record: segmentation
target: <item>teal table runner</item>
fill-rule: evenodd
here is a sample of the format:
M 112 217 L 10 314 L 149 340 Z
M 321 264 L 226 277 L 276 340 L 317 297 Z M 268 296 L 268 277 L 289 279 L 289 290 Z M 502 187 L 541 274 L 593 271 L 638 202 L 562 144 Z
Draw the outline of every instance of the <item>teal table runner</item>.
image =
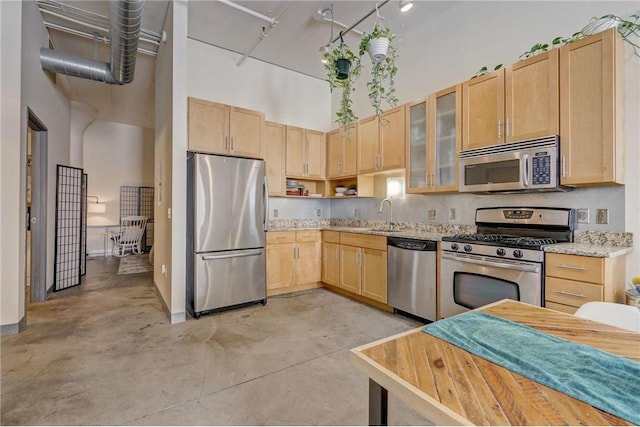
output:
M 640 363 L 585 345 L 572 342 L 543 333 L 524 325 L 481 312 L 469 312 L 464 314 L 435 322 L 424 327 L 423 331 L 463 349 L 471 353 L 523 376 L 582 401 L 594 407 L 629 421 L 640 426 Z

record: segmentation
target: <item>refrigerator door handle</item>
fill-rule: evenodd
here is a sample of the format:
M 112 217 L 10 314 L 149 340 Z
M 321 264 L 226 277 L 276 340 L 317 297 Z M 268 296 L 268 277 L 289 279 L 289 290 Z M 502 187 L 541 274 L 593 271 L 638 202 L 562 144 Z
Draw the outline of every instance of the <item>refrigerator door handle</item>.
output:
M 227 252 L 222 254 L 208 255 L 202 255 L 201 257 L 203 261 L 216 260 L 233 258 L 246 257 L 261 255 L 263 251 L 262 249 L 254 249 L 256 250 L 237 251 Z
M 268 181 L 267 176 L 264 176 L 263 181 L 263 188 L 264 208 L 264 212 L 263 229 L 265 232 L 268 231 L 268 226 L 269 204 L 269 196 Z

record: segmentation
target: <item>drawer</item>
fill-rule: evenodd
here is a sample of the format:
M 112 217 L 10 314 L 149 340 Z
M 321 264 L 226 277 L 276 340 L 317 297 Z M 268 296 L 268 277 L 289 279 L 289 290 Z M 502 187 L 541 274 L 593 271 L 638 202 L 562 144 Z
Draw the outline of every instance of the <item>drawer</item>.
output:
M 545 300 L 575 307 L 579 307 L 586 302 L 595 301 L 603 301 L 603 286 L 599 285 L 562 279 L 547 277 L 545 288 Z
M 549 301 L 545 301 L 545 304 L 546 308 L 552 309 L 557 311 L 562 312 L 569 314 L 575 314 L 577 307 L 560 304 Z
M 324 230 L 322 233 L 324 242 L 333 243 L 340 243 L 340 232 L 334 231 Z
M 363 234 L 344 232 L 340 232 L 340 244 L 347 245 L 365 248 L 387 251 L 387 239 L 383 236 L 379 236 Z
M 296 233 L 295 231 L 280 231 L 276 232 L 266 232 L 267 238 L 266 237 L 267 244 L 276 244 L 291 243 L 295 243 Z
M 306 230 L 302 231 L 296 231 L 296 241 L 299 242 L 320 242 L 320 230 Z
M 546 275 L 555 277 L 600 284 L 604 284 L 604 259 L 602 258 L 562 254 L 548 253 L 546 256 L 545 269 L 546 267 Z

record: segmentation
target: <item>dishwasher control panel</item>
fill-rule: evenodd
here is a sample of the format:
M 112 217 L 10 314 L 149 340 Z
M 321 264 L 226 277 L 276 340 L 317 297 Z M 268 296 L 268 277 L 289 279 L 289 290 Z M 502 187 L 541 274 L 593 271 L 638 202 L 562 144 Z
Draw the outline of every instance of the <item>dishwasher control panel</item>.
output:
M 394 247 L 410 250 L 419 251 L 435 251 L 437 247 L 437 242 L 433 241 L 429 241 L 413 239 L 402 238 L 398 238 L 388 237 L 388 245 Z

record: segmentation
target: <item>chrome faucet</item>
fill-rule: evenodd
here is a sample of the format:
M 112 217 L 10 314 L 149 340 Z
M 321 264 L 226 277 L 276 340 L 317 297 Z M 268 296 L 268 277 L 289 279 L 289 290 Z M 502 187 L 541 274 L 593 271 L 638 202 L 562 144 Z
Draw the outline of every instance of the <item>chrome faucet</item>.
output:
M 389 218 L 390 228 L 392 231 L 394 227 L 393 218 L 393 210 L 391 200 L 392 199 L 386 198 L 381 201 L 378 212 L 381 213 L 383 212 L 383 206 L 385 202 L 387 202 L 389 206 L 389 213 L 390 211 Z

